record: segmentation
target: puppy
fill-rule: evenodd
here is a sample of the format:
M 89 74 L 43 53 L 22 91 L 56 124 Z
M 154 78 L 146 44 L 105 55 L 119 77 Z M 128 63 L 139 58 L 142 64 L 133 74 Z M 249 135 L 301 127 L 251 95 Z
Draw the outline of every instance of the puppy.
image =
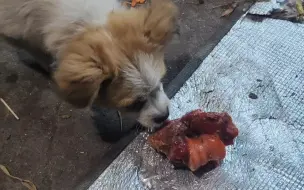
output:
M 115 0 L 7 0 L 0 0 L 0 34 L 13 39 L 24 40 L 32 47 L 47 51 L 56 61 L 56 68 L 53 74 L 53 78 L 65 100 L 78 107 L 82 108 L 94 104 L 105 107 L 114 108 L 124 113 L 134 114 L 141 125 L 152 128 L 160 126 L 169 116 L 169 100 L 164 91 L 161 81 L 166 72 L 164 61 L 164 48 L 170 42 L 175 30 L 178 8 L 169 0 L 153 0 L 149 6 L 136 9 L 127 9 L 121 6 L 121 3 Z

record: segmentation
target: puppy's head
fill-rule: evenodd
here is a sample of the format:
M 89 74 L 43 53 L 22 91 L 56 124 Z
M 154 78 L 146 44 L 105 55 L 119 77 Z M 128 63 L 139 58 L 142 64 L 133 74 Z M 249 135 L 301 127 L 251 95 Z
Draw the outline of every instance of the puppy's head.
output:
M 102 88 L 96 101 L 97 102 L 101 102 L 102 105 L 106 105 L 117 108 L 124 113 L 131 114 L 137 117 L 138 121 L 144 126 L 149 127 L 157 127 L 169 117 L 169 100 L 163 89 L 161 80 L 165 73 L 165 66 L 163 61 L 163 57 L 160 53 L 149 54 L 142 52 L 137 52 L 132 62 L 129 62 L 121 67 L 121 71 L 118 77 L 114 79 L 103 89 Z
M 56 82 L 68 101 L 73 104 L 80 107 L 84 107 L 94 102 L 99 105 L 115 108 L 125 113 L 134 115 L 143 126 L 150 127 L 156 127 L 160 125 L 168 118 L 169 112 L 169 100 L 163 89 L 161 80 L 165 74 L 164 53 L 163 51 L 165 46 L 169 42 L 174 32 L 177 13 L 177 9 L 171 1 L 167 0 L 153 0 L 150 7 L 117 12 L 112 12 L 109 16 L 108 22 L 105 26 L 98 28 L 87 29 L 87 31 L 73 39 L 67 46 L 59 61 L 59 64 L 54 76 Z

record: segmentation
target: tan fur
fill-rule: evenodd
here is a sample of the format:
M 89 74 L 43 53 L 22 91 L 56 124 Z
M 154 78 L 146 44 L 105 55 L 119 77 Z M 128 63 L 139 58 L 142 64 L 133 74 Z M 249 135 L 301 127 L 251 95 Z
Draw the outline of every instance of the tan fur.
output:
M 36 46 L 40 48 L 45 48 L 43 40 L 42 30 L 43 26 L 48 20 L 51 16 L 51 12 L 45 10 L 52 10 L 54 6 L 51 0 L 29 0 L 25 1 L 17 0 L 9 0 L 11 1 L 4 0 L 0 0 L 0 34 L 16 39 L 26 39 L 31 45 Z M 34 23 L 36 27 L 33 27 Z
M 162 52 L 165 45 L 171 40 L 173 32 L 174 32 L 177 14 L 177 9 L 175 5 L 170 1 L 166 0 L 154 0 L 149 8 L 134 9 L 125 11 L 117 12 L 112 13 L 109 18 L 106 28 L 107 27 L 115 39 L 118 40 L 125 53 L 131 58 L 136 51 L 142 51 L 148 53 L 158 52 Z
M 152 0 L 151 5 L 143 8 L 126 10 L 118 8 L 116 0 L 38 0 L 0 0 L 0 34 L 16 39 L 23 39 L 36 48 L 44 49 L 54 57 L 58 65 L 53 76 L 64 99 L 76 106 L 83 107 L 90 105 L 94 102 L 102 106 L 112 107 L 121 110 L 132 104 L 140 97 L 144 97 L 147 102 L 142 111 L 137 111 L 139 121 L 144 125 L 153 127 L 159 125 L 154 122 L 154 118 L 168 113 L 169 100 L 162 89 L 161 78 L 165 75 L 166 69 L 164 62 L 164 47 L 170 42 L 176 26 L 177 8 L 171 0 Z M 155 96 L 150 95 L 156 90 Z M 112 6 L 116 8 L 113 12 Z
M 82 107 L 88 105 L 95 98 L 101 84 L 105 80 L 111 78 L 113 81 L 106 95 L 105 100 L 100 100 L 101 97 L 97 97 L 99 104 L 118 108 L 127 106 L 133 102 L 137 95 L 134 91 L 130 90 L 121 75 L 121 68 L 129 64 L 133 64 L 136 68 L 140 62 L 134 61 L 134 54 L 140 52 L 152 54 L 158 59 L 161 60 L 160 64 L 162 77 L 166 72 L 166 68 L 163 59 L 164 55 L 163 48 L 170 40 L 173 33 L 175 21 L 177 14 L 177 8 L 173 5 L 171 1 L 163 0 L 165 1 L 154 0 L 150 8 L 135 9 L 112 13 L 105 27 L 101 28 L 88 30 L 80 36 L 72 40 L 67 47 L 64 54 L 60 60 L 59 67 L 54 77 L 67 100 L 75 105 Z
M 60 88 L 65 95 L 66 99 L 73 104 L 82 107 L 86 106 L 90 103 L 92 103 L 92 99 L 95 98 L 96 94 L 100 88 L 101 82 L 107 79 L 117 77 L 119 72 L 119 64 L 123 63 L 124 58 L 107 32 L 102 28 L 93 28 L 86 31 L 72 40 L 67 46 L 65 50 L 59 58 L 59 63 L 58 68 L 54 75 L 54 78 Z
M 150 8 L 134 9 L 130 11 L 125 11 L 113 13 L 110 16 L 106 27 L 107 27 L 115 40 L 119 41 L 119 47 L 122 51 L 133 62 L 124 62 L 128 64 L 140 64 L 140 62 L 133 61 L 134 53 L 139 52 L 143 52 L 152 54 L 160 60 L 164 60 L 164 54 L 163 49 L 171 39 L 175 28 L 175 24 L 178 11 L 175 5 L 171 1 L 165 0 L 153 0 Z M 123 88 L 118 90 L 120 96 L 115 95 L 112 91 L 112 101 L 118 105 L 123 107 L 132 103 L 136 95 L 123 86 Z M 161 67 L 161 75 L 164 76 L 166 72 L 165 62 L 161 61 L 159 67 Z M 121 79 L 116 79 L 116 84 L 122 83 Z

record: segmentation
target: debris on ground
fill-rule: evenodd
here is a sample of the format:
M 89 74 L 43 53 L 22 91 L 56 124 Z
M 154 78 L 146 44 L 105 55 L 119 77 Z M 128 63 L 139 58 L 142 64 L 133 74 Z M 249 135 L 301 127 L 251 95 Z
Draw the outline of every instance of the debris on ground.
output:
M 231 3 L 228 7 L 221 15 L 221 17 L 226 17 L 232 14 L 232 13 L 236 8 L 238 5 L 238 3 Z
M 267 14 L 262 14 L 262 15 L 254 13 L 248 13 L 248 15 L 254 15 L 271 18 L 284 20 L 288 20 L 293 22 L 297 22 L 304 23 L 304 0 L 277 0 L 273 1 L 267 0 L 236 0 L 231 2 L 213 7 L 213 9 L 220 8 L 224 10 L 222 14 L 221 13 L 221 17 L 225 17 L 230 16 L 237 7 L 242 3 L 252 2 L 253 3 L 264 3 L 262 2 L 272 3 L 276 4 L 279 8 L 276 8 L 272 10 Z
M 237 0 L 239 1 L 234 1 L 220 5 L 213 7 L 213 9 L 220 8 L 224 9 L 223 14 L 222 12 L 221 17 L 225 17 L 230 16 L 237 7 L 242 3 L 248 3 L 252 2 L 250 3 L 261 2 L 267 2 L 271 0 Z
M 294 22 L 298 22 L 303 23 L 304 21 L 304 12 L 303 8 L 304 0 L 287 0 L 281 1 L 277 0 L 277 3 L 279 3 L 281 8 L 279 9 L 274 9 L 270 14 L 272 19 L 273 18 L 285 20 L 288 20 Z
M 262 13 L 254 11 L 255 12 L 249 12 L 249 15 L 276 19 L 287 20 L 292 22 L 303 23 L 304 23 L 304 7 L 303 9 L 304 4 L 304 0 L 275 0 L 271 2 L 273 8 L 266 13 L 264 12 Z
M 296 7 L 298 14 L 299 17 L 302 17 L 303 20 L 304 13 L 303 4 L 302 0 L 297 0 L 296 3 Z
M 122 6 L 129 8 L 132 7 L 134 8 L 135 7 L 138 5 L 141 5 L 146 3 L 146 0 L 125 0 L 127 1 L 123 1 L 121 2 Z
M 132 0 L 131 5 L 133 7 L 134 7 L 138 4 L 144 4 L 145 2 L 145 0 Z
M 19 120 L 19 118 L 16 114 L 4 100 L 5 99 L 0 98 L 0 100 L 4 105 L 11 113 L 16 119 L 17 120 Z
M 69 115 L 65 114 L 67 115 L 62 115 L 61 118 L 63 119 L 67 119 L 71 118 L 71 115 Z
M 0 164 L 0 168 L 6 176 L 7 176 L 13 179 L 17 180 L 21 182 L 23 186 L 27 187 L 28 190 L 37 190 L 36 186 L 30 181 L 28 180 L 22 179 L 18 177 L 16 177 L 10 174 L 10 172 L 8 170 L 4 165 Z
M 297 10 L 299 14 L 300 15 L 304 15 L 303 4 L 304 3 L 300 0 L 297 0 L 296 5 Z

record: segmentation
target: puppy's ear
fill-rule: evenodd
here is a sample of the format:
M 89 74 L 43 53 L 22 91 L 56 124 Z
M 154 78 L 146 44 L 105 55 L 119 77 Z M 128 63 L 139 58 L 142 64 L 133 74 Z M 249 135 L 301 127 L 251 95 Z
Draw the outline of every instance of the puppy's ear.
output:
M 101 83 L 105 80 L 115 76 L 118 72 L 116 56 L 110 37 L 102 30 L 92 29 L 94 30 L 89 31 L 73 40 L 67 47 L 60 60 L 59 61 L 58 66 L 54 74 L 54 79 L 58 86 L 61 93 L 68 102 L 80 108 L 90 105 L 96 97 L 99 91 Z
M 151 0 L 151 5 L 148 9 L 148 13 L 145 19 L 144 28 L 144 35 L 148 38 L 150 42 L 161 45 L 165 45 L 169 42 L 170 42 L 173 36 L 178 30 L 177 21 L 178 9 L 176 5 L 170 0 Z

